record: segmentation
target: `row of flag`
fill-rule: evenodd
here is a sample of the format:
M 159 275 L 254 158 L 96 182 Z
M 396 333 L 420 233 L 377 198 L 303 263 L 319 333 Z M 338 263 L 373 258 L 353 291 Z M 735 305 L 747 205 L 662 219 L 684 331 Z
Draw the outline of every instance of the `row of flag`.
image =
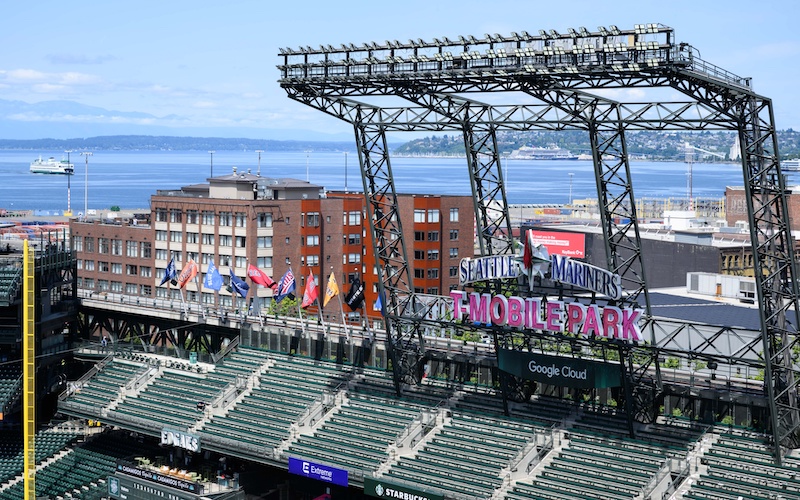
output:
M 280 302 L 286 297 L 290 295 L 294 296 L 296 289 L 296 280 L 290 267 L 277 283 L 254 265 L 248 264 L 247 276 L 254 283 L 274 290 L 276 302 Z M 168 282 L 183 289 L 187 283 L 196 277 L 199 272 L 199 266 L 192 258 L 178 274 L 173 257 L 168 264 L 159 286 Z M 351 284 L 350 289 L 345 297 L 345 303 L 354 311 L 362 306 L 364 299 L 364 285 L 357 277 Z M 223 284 L 223 278 L 212 260 L 209 265 L 203 281 L 203 288 L 219 291 Z M 301 307 L 306 309 L 319 299 L 319 292 L 312 272 L 310 271 L 308 280 L 303 296 Z M 238 277 L 231 268 L 229 291 L 238 293 L 242 298 L 246 297 L 250 288 L 246 281 Z M 323 301 L 323 308 L 334 297 L 339 295 L 340 291 L 333 272 L 330 273 Z

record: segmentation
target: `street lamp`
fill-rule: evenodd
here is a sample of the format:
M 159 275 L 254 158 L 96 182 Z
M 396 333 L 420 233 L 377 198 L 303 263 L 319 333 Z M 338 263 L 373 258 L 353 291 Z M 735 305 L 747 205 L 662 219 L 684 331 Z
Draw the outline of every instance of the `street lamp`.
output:
M 260 171 L 261 157 L 261 153 L 265 152 L 263 151 L 265 150 L 257 150 L 254 152 L 258 153 L 258 169 L 257 174 L 260 178 Z
M 80 153 L 81 155 L 85 157 L 85 189 L 84 196 L 85 194 L 84 213 L 84 218 L 88 219 L 88 158 L 94 154 L 91 152 L 85 151 Z
M 572 182 L 574 174 L 575 173 L 568 173 L 569 177 L 569 203 L 571 207 L 573 199 L 572 196 Z
M 311 152 L 307 150 L 305 151 L 306 155 L 306 181 L 309 182 L 309 153 Z
M 213 178 L 213 154 L 216 152 L 213 150 L 209 151 L 208 151 L 210 155 L 210 177 Z
M 347 176 L 348 172 L 348 152 L 344 151 L 345 163 L 345 180 L 344 184 L 345 192 L 346 194 L 348 191 L 348 180 Z
M 68 186 L 68 206 L 67 211 L 64 215 L 68 217 L 72 217 L 71 204 L 71 177 L 74 173 L 74 169 L 67 172 Z M 67 161 L 67 168 L 69 169 L 73 167 L 70 161 L 70 154 L 73 150 L 65 150 L 68 156 Z

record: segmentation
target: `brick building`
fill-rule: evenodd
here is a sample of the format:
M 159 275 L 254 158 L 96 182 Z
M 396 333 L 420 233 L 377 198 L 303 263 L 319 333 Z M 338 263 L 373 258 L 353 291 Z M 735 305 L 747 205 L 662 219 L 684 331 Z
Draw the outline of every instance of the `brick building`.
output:
M 365 310 L 371 317 L 379 314 L 373 307 L 377 294 L 377 272 L 362 193 L 324 192 L 323 187 L 299 180 L 262 177 L 234 171 L 229 175 L 211 178 L 209 184 L 187 186 L 177 190 L 159 191 L 151 197 L 150 220 L 121 220 L 71 221 L 71 233 L 78 260 L 78 287 L 91 292 L 119 294 L 130 299 L 161 298 L 181 299 L 181 291 L 174 286 L 159 285 L 168 262 L 174 257 L 177 270 L 182 269 L 192 258 L 199 266 L 200 274 L 186 285 L 182 300 L 214 308 L 238 309 L 252 305 L 263 308 L 272 300 L 273 290 L 250 283 L 250 290 L 245 300 L 223 286 L 219 292 L 202 287 L 202 279 L 212 261 L 228 285 L 231 272 L 241 278 L 246 278 L 248 264 L 253 264 L 276 281 L 291 267 L 297 281 L 297 296 L 301 295 L 311 271 L 323 296 L 329 274 L 334 272 L 342 294 L 346 293 L 352 280 L 357 276 L 365 282 Z M 450 196 L 399 194 L 398 200 L 414 289 L 420 293 L 445 294 L 458 283 L 457 268 L 461 258 L 472 256 L 474 251 L 474 222 L 472 199 L 468 196 Z

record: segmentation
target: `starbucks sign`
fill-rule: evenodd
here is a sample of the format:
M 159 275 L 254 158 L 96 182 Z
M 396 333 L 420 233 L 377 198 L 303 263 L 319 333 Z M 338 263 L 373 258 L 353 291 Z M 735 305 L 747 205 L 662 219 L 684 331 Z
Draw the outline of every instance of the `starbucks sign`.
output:
M 403 500 L 444 500 L 444 495 L 433 493 L 417 489 L 378 479 L 364 477 L 364 493 L 368 496 L 379 498 Z

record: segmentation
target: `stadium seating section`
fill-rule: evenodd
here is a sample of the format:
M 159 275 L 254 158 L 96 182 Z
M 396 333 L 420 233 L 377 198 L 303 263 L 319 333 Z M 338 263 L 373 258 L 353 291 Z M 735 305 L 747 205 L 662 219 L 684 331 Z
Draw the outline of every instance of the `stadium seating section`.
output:
M 671 417 L 649 425 L 635 423 L 635 439 L 630 437 L 629 422 L 612 408 L 600 408 L 539 395 L 524 403 L 507 401 L 508 417 L 502 399 L 492 388 L 460 386 L 427 378 L 419 387 L 406 387 L 398 398 L 390 373 L 241 347 L 215 365 L 192 366 L 184 362 L 142 357 L 113 358 L 60 403 L 63 413 L 77 417 L 96 418 L 128 430 L 154 435 L 154 430 L 166 427 L 192 432 L 217 451 L 286 463 L 289 457 L 302 458 L 349 470 L 353 479 L 368 476 L 464 498 L 520 500 L 529 499 L 635 499 L 658 493 L 657 497 L 718 500 L 800 498 L 800 458 L 790 454 L 777 467 L 762 435 L 730 427 L 710 427 Z M 117 459 L 148 453 L 123 433 L 102 433 L 99 438 L 77 440 L 76 434 L 50 430 L 37 436 L 37 463 L 57 455 L 37 470 L 37 494 L 58 498 L 100 498 L 106 487 L 105 480 Z M 22 499 L 22 482 L 7 483 L 20 475 L 22 464 L 21 441 L 0 441 L 0 498 Z M 666 490 L 654 489 L 677 478 L 681 470 L 688 472 Z

